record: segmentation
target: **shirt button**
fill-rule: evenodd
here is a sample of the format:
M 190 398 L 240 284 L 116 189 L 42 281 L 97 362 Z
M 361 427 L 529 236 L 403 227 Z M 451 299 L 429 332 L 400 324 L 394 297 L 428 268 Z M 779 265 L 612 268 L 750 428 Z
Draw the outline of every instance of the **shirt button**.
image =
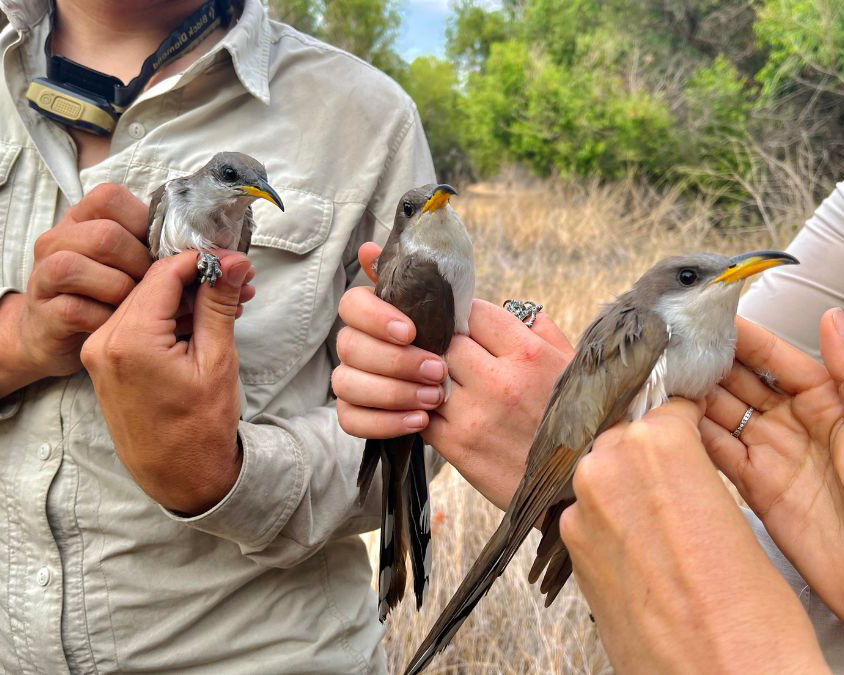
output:
M 50 581 L 51 575 L 50 570 L 46 567 L 42 567 L 37 573 L 36 578 L 37 584 L 43 587 L 47 585 Z
M 51 452 L 51 445 L 45 442 L 39 445 L 37 453 L 40 460 L 45 460 L 49 459 Z
M 144 136 L 146 132 L 145 128 L 140 122 L 134 122 L 129 125 L 128 130 L 128 134 L 134 139 L 140 139 Z

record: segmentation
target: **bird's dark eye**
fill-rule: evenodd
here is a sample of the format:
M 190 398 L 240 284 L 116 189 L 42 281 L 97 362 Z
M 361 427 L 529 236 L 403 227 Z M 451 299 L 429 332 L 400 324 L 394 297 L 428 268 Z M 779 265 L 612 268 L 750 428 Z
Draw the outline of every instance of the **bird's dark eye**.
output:
M 697 281 L 698 277 L 697 272 L 693 269 L 685 268 L 680 270 L 677 277 L 680 284 L 684 286 L 691 286 Z
M 221 175 L 224 180 L 228 182 L 234 182 L 238 177 L 237 171 L 230 166 L 224 166 L 221 171 Z
M 406 217 L 411 217 L 414 213 L 414 206 L 408 201 L 403 202 L 403 212 Z

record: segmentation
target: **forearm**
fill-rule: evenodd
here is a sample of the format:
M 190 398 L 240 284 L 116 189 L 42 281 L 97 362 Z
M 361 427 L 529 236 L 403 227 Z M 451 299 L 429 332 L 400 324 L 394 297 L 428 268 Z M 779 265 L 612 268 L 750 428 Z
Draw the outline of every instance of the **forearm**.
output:
M 21 313 L 25 310 L 26 299 L 24 295 L 7 289 L 0 289 L 0 400 L 8 396 L 43 377 L 30 363 L 23 353 L 21 339 L 19 330 Z
M 359 506 L 356 480 L 364 442 L 346 435 L 339 427 L 333 406 L 324 406 L 287 420 L 265 413 L 238 426 L 243 449 L 242 468 L 230 492 L 217 504 L 206 512 L 190 518 L 167 514 L 192 527 L 236 543 L 244 554 L 264 565 L 287 568 L 294 566 L 317 551 L 330 539 L 366 531 L 377 528 L 380 505 L 380 487 L 374 484 L 364 506 Z

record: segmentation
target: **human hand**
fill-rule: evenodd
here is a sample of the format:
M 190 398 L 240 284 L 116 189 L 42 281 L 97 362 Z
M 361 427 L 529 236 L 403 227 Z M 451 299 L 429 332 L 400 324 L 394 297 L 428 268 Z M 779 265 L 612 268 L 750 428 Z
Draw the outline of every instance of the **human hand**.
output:
M 663 672 L 827 672 L 812 627 L 795 595 L 769 562 L 707 456 L 697 428 L 704 408 L 679 398 L 647 414 L 641 421 L 616 425 L 597 439 L 591 453 L 582 459 L 574 475 L 575 504 L 564 510 L 559 529 L 572 558 L 574 573 L 592 611 L 611 661 L 618 672 L 646 673 Z
M 445 357 L 453 382 L 451 397 L 441 406 L 443 372 L 434 373 L 434 366 L 441 362 L 438 356 L 409 345 L 416 333 L 412 322 L 395 308 L 377 298 L 370 288 L 358 288 L 347 291 L 340 303 L 340 316 L 347 325 L 338 335 L 338 352 L 342 362 L 333 375 L 339 421 L 349 434 L 367 438 L 386 438 L 424 430 L 422 435 L 482 493 L 501 508 L 506 508 L 523 474 L 525 457 L 554 383 L 574 353 L 569 342 L 547 315 L 540 313 L 532 329 L 502 308 L 477 299 L 472 305 L 469 336 L 455 335 Z M 363 268 L 371 273 L 371 262 L 381 249 L 369 243 L 361 249 L 360 258 Z M 430 403 L 419 400 L 419 386 L 438 387 Z
M 246 284 L 255 273 L 246 257 L 236 252 L 215 251 L 221 261 L 222 277 L 213 288 L 202 284 L 197 291 L 193 309 L 193 330 L 189 341 L 177 340 L 176 331 L 182 293 L 196 278 L 196 252 L 192 251 L 158 261 L 107 321 L 85 341 L 80 357 L 89 373 L 119 458 L 137 483 L 149 496 L 170 510 L 188 514 L 202 513 L 227 494 L 240 472 L 241 455 L 236 438 L 240 408 L 238 386 L 238 358 L 233 335 L 234 322 L 242 309 L 239 304 L 253 298 L 254 288 Z
M 759 516 L 771 537 L 809 585 L 840 618 L 844 618 L 844 442 L 841 431 L 844 420 L 844 313 L 839 309 L 826 312 L 820 323 L 820 341 L 825 367 L 760 326 L 739 317 L 736 361 L 729 375 L 707 397 L 707 416 L 701 423 L 701 434 L 713 461 L 733 483 L 752 510 Z M 756 408 L 737 440 L 731 435 L 749 405 Z M 766 385 L 758 375 L 759 371 L 774 376 L 776 391 Z
M 125 299 L 148 269 L 151 261 L 146 245 L 147 207 L 122 186 L 104 184 L 95 188 L 67 211 L 58 224 L 40 236 L 34 245 L 34 265 L 24 293 L 8 295 L 3 301 L 0 340 L 10 358 L 4 367 L 14 368 L 18 387 L 48 376 L 69 375 L 81 368 L 79 353 L 84 340 L 107 320 L 116 307 Z

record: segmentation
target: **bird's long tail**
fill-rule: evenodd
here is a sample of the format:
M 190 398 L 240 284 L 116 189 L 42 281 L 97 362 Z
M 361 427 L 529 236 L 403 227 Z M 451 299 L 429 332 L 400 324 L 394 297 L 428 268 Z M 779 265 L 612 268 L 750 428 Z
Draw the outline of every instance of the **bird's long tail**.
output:
M 409 547 L 414 576 L 414 586 L 417 608 L 421 606 L 428 579 L 431 557 L 430 510 L 427 477 L 425 471 L 424 444 L 418 433 L 394 439 L 380 440 L 367 440 L 358 478 L 360 492 L 359 501 L 364 502 L 380 459 L 382 470 L 382 524 L 381 529 L 378 584 L 379 606 L 379 619 L 383 622 L 388 614 L 403 598 L 407 580 L 406 557 Z
M 563 511 L 575 501 L 571 498 L 562 500 L 548 509 L 546 513 L 542 528 L 542 537 L 537 549 L 536 557 L 528 576 L 528 580 L 531 584 L 536 582 L 543 570 L 546 570 L 539 590 L 546 595 L 545 602 L 545 607 L 550 606 L 564 586 L 572 571 L 572 565 L 568 551 L 561 540 L 559 532 L 559 522 Z
M 428 583 L 431 564 L 431 514 L 424 451 L 424 443 L 420 434 L 415 434 L 412 446 L 405 491 L 408 496 L 408 526 L 410 555 L 414 581 L 414 591 L 417 610 L 421 608 Z
M 421 672 L 438 652 L 442 651 L 449 643 L 459 628 L 480 600 L 486 594 L 496 578 L 500 576 L 542 513 L 543 505 L 526 504 L 526 508 L 505 515 L 500 525 L 488 542 L 456 592 L 407 666 L 405 675 L 411 675 Z

